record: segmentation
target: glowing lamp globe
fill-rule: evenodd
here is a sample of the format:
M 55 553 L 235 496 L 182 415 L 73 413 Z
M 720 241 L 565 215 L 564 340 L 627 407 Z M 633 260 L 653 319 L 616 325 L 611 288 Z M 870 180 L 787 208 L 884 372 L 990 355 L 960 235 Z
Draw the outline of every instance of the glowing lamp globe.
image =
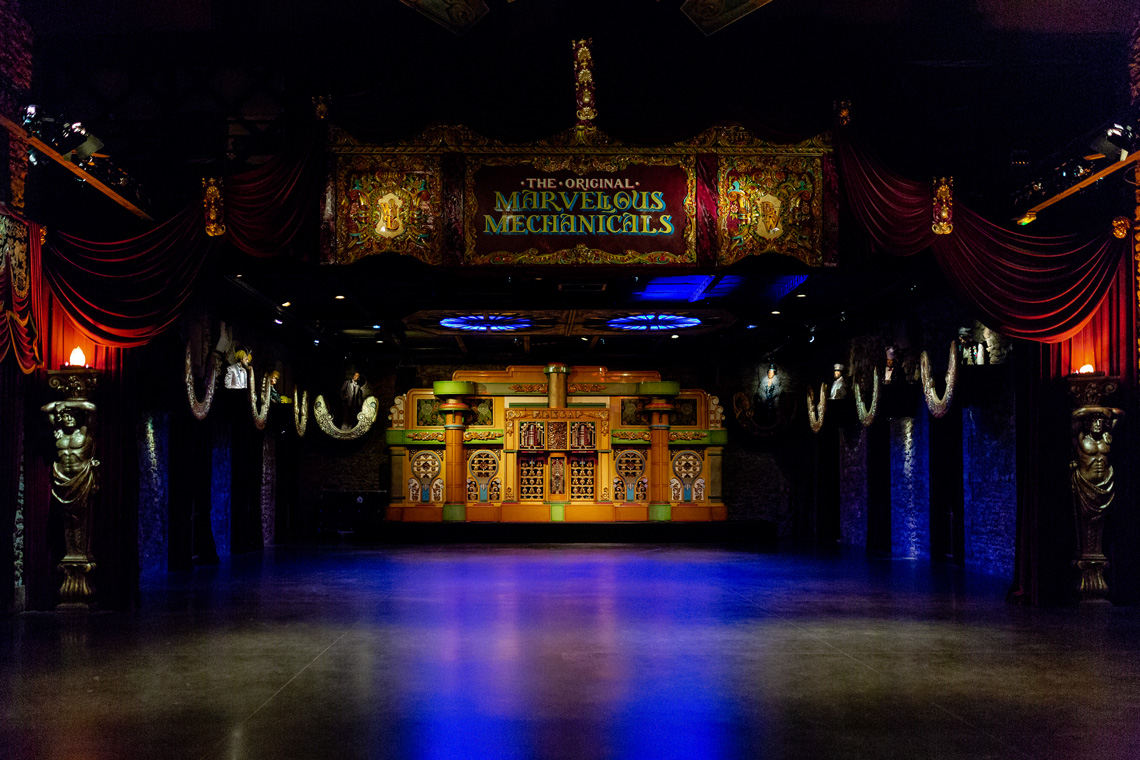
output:
M 1089 374 L 1095 372 L 1094 366 L 1091 364 L 1085 364 L 1078 369 L 1078 374 Z
M 84 353 L 81 348 L 77 347 L 71 351 L 68 362 L 69 366 L 83 367 L 86 366 L 86 358 Z

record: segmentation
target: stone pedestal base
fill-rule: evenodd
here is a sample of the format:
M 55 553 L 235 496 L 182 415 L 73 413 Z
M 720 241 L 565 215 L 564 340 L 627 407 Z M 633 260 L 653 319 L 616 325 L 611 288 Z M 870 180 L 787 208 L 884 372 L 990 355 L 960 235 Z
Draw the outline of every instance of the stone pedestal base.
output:
M 1074 561 L 1074 567 L 1079 571 L 1079 592 L 1082 600 L 1103 599 L 1107 596 L 1107 586 L 1104 576 L 1104 571 L 1108 564 L 1106 556 L 1102 554 L 1084 554 L 1079 559 Z
M 95 593 L 91 582 L 91 574 L 95 567 L 95 563 L 86 558 L 68 556 L 64 558 L 59 567 L 64 572 L 64 579 L 60 591 L 60 602 L 55 609 L 62 610 L 88 611 L 95 609 L 96 605 Z

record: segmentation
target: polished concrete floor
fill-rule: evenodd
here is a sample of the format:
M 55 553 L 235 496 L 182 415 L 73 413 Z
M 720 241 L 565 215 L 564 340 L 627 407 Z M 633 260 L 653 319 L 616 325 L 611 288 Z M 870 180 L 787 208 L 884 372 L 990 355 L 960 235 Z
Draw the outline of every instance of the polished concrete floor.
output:
M 7 758 L 160 758 L 164 759 L 319 758 L 637 758 L 1140 758 L 1140 611 L 1099 606 L 1072 610 L 1037 610 L 1006 605 L 1001 584 L 948 567 L 797 552 L 756 553 L 710 548 L 582 544 L 553 546 L 276 549 L 189 574 L 159 577 L 144 585 L 144 608 L 135 613 L 27 614 L 0 620 L 0 756 Z

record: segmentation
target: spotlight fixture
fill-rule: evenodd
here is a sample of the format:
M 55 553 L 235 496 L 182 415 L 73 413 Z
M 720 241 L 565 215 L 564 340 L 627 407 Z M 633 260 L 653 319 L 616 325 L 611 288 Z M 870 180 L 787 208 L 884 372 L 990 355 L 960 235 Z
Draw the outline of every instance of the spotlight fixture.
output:
M 282 325 L 283 323 L 284 322 L 280 319 L 275 319 L 274 322 L 278 325 Z
M 372 325 L 372 329 L 377 330 L 381 329 L 381 325 L 377 324 L 373 324 L 375 325 Z
M 679 338 L 679 335 L 675 333 L 670 336 L 672 338 L 670 339 L 675 339 Z
M 287 308 L 291 306 L 291 302 L 290 301 L 286 301 L 281 303 L 282 308 Z
M 771 313 L 773 315 L 779 315 L 781 312 L 778 310 L 772 310 Z
M 335 301 L 336 300 L 345 300 L 345 296 L 340 294 L 334 296 Z

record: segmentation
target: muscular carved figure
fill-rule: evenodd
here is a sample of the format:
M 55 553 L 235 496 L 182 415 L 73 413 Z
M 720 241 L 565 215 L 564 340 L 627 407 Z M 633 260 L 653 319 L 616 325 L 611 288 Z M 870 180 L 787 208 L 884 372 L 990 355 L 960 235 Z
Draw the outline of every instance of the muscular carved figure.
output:
M 1114 500 L 1114 471 L 1108 460 L 1112 441 L 1112 430 L 1122 414 L 1121 410 L 1104 407 L 1084 407 L 1073 412 L 1073 450 L 1075 459 L 1070 462 L 1072 490 L 1077 523 L 1078 555 L 1077 566 L 1082 571 L 1081 592 L 1086 596 L 1103 596 L 1106 589 L 1103 573 L 1105 558 L 1102 547 L 1104 513 Z
M 1072 472 L 1072 484 L 1081 512 L 1091 519 L 1098 519 L 1112 502 L 1115 495 L 1113 489 L 1114 471 L 1108 460 L 1112 439 L 1111 430 L 1117 421 L 1115 416 L 1110 416 L 1114 410 L 1106 409 L 1102 412 L 1098 410 L 1074 419 L 1074 453 L 1076 458 L 1070 465 Z
M 87 401 L 68 400 L 50 403 L 43 408 L 52 424 L 57 460 L 53 465 L 52 493 L 63 507 L 65 518 L 65 538 L 68 557 L 87 558 L 90 540 L 87 528 L 88 500 L 97 488 L 94 469 L 100 462 L 93 457 L 94 441 L 88 433 L 87 422 L 88 414 L 94 411 L 96 405 Z

